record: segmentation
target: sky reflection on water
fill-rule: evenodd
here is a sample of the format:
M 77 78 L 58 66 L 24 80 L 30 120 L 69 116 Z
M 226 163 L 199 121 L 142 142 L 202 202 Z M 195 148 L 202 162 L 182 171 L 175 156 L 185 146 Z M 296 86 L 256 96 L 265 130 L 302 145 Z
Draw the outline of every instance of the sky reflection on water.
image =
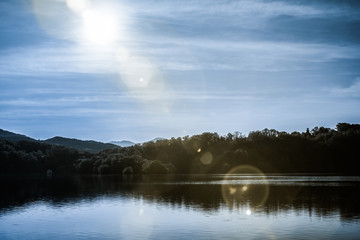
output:
M 271 238 L 269 239 L 303 238 L 360 238 L 360 210 L 357 203 L 359 192 L 359 177 L 307 177 L 293 176 L 288 178 L 287 184 L 278 184 L 282 179 L 286 182 L 286 177 L 277 176 L 269 177 L 269 197 L 261 207 L 253 208 L 252 195 L 245 199 L 241 199 L 230 206 L 223 200 L 220 189 L 220 175 L 212 176 L 174 176 L 160 182 L 161 177 L 152 176 L 125 178 L 120 176 L 106 177 L 82 177 L 71 179 L 48 179 L 27 181 L 28 185 L 23 185 L 24 181 L 8 179 L 1 184 L 3 191 L 9 190 L 7 195 L 1 194 L 0 227 L 0 239 L 75 239 L 187 239 L 191 238 L 206 239 Z M 243 176 L 234 176 L 232 184 L 237 184 L 236 180 L 245 182 L 258 187 L 259 183 Z M 329 185 L 311 185 L 316 179 Z M 178 180 L 187 184 L 173 184 Z M 199 179 L 201 184 L 193 179 Z M 335 181 L 339 185 L 332 185 Z

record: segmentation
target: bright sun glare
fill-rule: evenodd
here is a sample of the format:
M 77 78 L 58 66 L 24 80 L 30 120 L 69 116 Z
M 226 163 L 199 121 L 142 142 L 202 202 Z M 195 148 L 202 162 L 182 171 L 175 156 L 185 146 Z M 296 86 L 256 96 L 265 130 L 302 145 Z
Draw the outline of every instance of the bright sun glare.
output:
M 132 31 L 128 31 L 134 25 L 132 15 L 134 11 L 121 1 L 70 0 L 32 0 L 32 9 L 41 27 L 50 35 L 60 39 L 74 40 L 80 52 L 83 52 L 86 56 L 91 54 L 92 60 L 99 69 L 104 69 L 102 60 L 106 59 L 108 64 L 105 67 L 113 68 L 109 71 L 117 71 L 119 75 L 119 86 L 127 88 L 135 99 L 140 102 L 146 104 L 151 112 L 157 111 L 168 114 L 170 113 L 170 107 L 173 103 L 174 99 L 173 91 L 166 83 L 161 70 L 155 63 L 145 56 L 139 55 L 131 51 L 126 45 L 133 41 Z M 209 152 L 202 153 L 202 164 L 209 164 L 212 160 L 212 156 Z
M 106 9 L 94 7 L 90 0 L 66 0 L 66 4 L 69 9 L 74 13 L 81 16 L 83 23 L 84 38 L 88 41 L 97 44 L 107 44 L 112 42 L 116 40 L 117 34 L 117 20 L 113 14 L 109 11 L 103 11 Z
M 82 13 L 82 17 L 84 24 L 84 32 L 86 40 L 87 40 L 93 43 L 100 44 L 107 44 L 112 42 L 116 39 L 117 31 L 116 22 L 115 18 L 110 13 L 106 13 L 98 12 L 91 10 L 86 10 Z

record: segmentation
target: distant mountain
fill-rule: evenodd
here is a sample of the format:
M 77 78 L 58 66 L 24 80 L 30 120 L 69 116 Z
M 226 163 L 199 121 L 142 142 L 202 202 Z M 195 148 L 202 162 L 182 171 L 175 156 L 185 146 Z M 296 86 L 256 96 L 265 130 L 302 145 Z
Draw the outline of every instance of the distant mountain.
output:
M 110 144 L 112 144 L 123 147 L 127 147 L 135 145 L 137 143 L 135 143 L 131 141 L 124 140 L 120 141 L 111 141 Z
M 99 142 L 91 140 L 82 140 L 62 137 L 58 136 L 45 140 L 38 140 L 41 142 L 68 147 L 76 149 L 80 151 L 85 151 L 93 153 L 97 153 L 105 149 L 121 147 L 127 147 L 135 145 L 136 143 L 127 140 L 117 141 L 112 141 L 108 143 Z M 0 140 L 3 139 L 10 141 L 22 141 L 20 140 L 29 141 L 39 141 L 27 136 L 0 129 Z M 155 142 L 161 140 L 167 140 L 159 137 L 154 139 L 147 142 Z
M 23 140 L 28 141 L 38 141 L 34 139 L 24 135 L 18 134 L 8 131 L 1 129 L 0 130 L 0 139 L 2 139 L 10 141 L 19 141 Z
M 150 142 L 154 142 L 162 140 L 166 140 L 166 138 L 156 137 L 158 138 L 154 138 L 153 140 L 150 140 Z
M 101 151 L 102 150 L 112 148 L 117 148 L 118 146 L 113 144 L 107 143 L 98 142 L 90 140 L 82 140 L 67 138 L 57 136 L 43 141 L 44 142 L 57 145 L 74 148 L 81 151 L 85 151 L 93 153 L 97 153 Z

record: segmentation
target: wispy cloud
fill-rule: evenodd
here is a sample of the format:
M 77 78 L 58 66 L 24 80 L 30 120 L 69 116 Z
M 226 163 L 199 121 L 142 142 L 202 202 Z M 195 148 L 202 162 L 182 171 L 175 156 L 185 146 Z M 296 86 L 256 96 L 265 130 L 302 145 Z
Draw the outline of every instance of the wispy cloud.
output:
M 161 47 L 156 42 L 147 44 L 153 48 L 144 51 L 148 56 L 155 57 L 162 68 L 173 70 L 205 70 L 209 69 L 214 70 L 236 70 L 241 71 L 245 70 L 264 71 L 279 71 L 298 70 L 316 67 L 317 63 L 322 63 L 329 62 L 341 59 L 360 59 L 360 53 L 357 45 L 344 46 L 328 44 L 321 44 L 263 41 L 247 42 L 224 40 L 183 39 L 188 43 L 185 45 L 181 45 L 181 40 L 172 46 Z
M 63 127 L 68 134 L 80 128 L 83 135 L 90 128 L 96 132 L 113 136 L 119 133 L 146 139 L 153 135 L 173 136 L 211 131 L 226 132 L 258 129 L 264 127 L 296 129 L 324 122 L 328 126 L 339 121 L 359 119 L 359 93 L 360 89 L 359 70 L 360 51 L 358 27 L 360 18 L 359 7 L 348 1 L 340 1 L 230 0 L 181 0 L 107 1 L 93 0 L 92 10 L 111 10 L 117 14 L 119 33 L 111 44 L 99 45 L 94 44 L 83 36 L 84 24 L 82 15 L 69 9 L 64 0 L 52 1 L 35 1 L 42 4 L 24 4 L 30 8 L 16 12 L 17 5 L 12 1 L 0 2 L 0 34 L 5 37 L 0 40 L 0 123 L 2 127 L 20 125 L 25 129 L 37 125 L 39 133 L 46 127 L 49 134 Z M 331 86 L 348 86 L 340 88 L 329 90 Z M 108 129 L 107 133 L 103 132 L 105 124 Z
M 151 16 L 157 19 L 164 17 L 172 19 L 181 24 L 181 16 L 186 19 L 204 21 L 202 15 L 207 15 L 216 19 L 207 22 L 201 22 L 195 21 L 189 28 L 197 26 L 206 28 L 217 22 L 216 17 L 220 18 L 224 26 L 216 26 L 211 29 L 202 31 L 207 34 L 202 36 L 200 32 L 193 35 L 173 35 L 155 23 L 144 23 L 150 26 L 151 31 L 145 31 L 147 35 L 140 33 L 133 38 L 127 44 L 132 52 L 157 61 L 157 65 L 164 70 L 191 71 L 196 70 L 240 70 L 267 71 L 300 70 L 310 66 L 314 63 L 328 62 L 339 59 L 355 59 L 360 57 L 357 45 L 349 45 L 322 43 L 299 43 L 287 41 L 278 42 L 265 39 L 261 40 L 245 40 L 221 38 L 210 39 L 205 36 L 212 31 L 216 32 L 233 25 L 232 21 L 249 24 L 241 19 L 246 18 L 251 19 L 249 27 L 254 27 L 261 31 L 266 31 L 266 26 L 257 26 L 258 22 L 265 18 L 284 15 L 299 16 L 328 17 L 332 14 L 348 14 L 353 10 L 348 7 L 336 8 L 322 4 L 301 4 L 301 2 L 269 1 L 191 1 L 185 2 L 179 1 L 171 2 L 165 1 L 155 2 L 145 2 L 127 3 L 128 17 L 137 18 L 144 16 Z M 118 72 L 118 64 L 115 58 L 117 49 L 116 45 L 97 49 L 83 45 L 76 41 L 71 44 L 61 46 L 48 44 L 30 47 L 20 47 L 2 50 L 0 58 L 0 73 L 10 75 L 35 75 L 59 73 L 80 73 L 113 74 Z M 142 23 L 138 22 L 132 24 L 133 30 L 127 29 L 127 31 L 140 31 Z M 237 34 L 241 34 L 241 30 L 229 28 L 228 33 L 234 34 L 232 30 L 236 30 Z
M 191 16 L 195 18 L 202 17 L 205 15 L 212 15 L 217 14 L 229 16 L 252 17 L 257 16 L 265 17 L 267 18 L 281 15 L 302 16 L 322 16 L 332 14 L 339 14 L 344 13 L 344 9 L 334 8 L 329 7 L 327 8 L 322 5 L 299 4 L 299 2 L 279 1 L 261 1 L 257 0 L 229 1 L 191 0 L 193 1 L 156 1 L 155 5 L 153 1 L 148 1 L 138 2 L 134 4 L 134 8 L 136 7 L 137 16 L 141 16 L 145 15 L 152 16 L 165 16 L 169 18 L 177 18 L 184 15 Z
M 339 88 L 331 89 L 331 93 L 335 95 L 335 96 L 344 97 L 360 97 L 360 77 L 357 77 L 352 84 L 348 87 L 343 88 Z
M 115 62 L 113 53 L 107 49 L 100 51 L 93 50 L 81 47 L 73 46 L 56 47 L 50 46 L 33 46 L 35 47 L 19 48 L 14 48 L 1 51 L 0 62 L 0 71 L 3 76 L 4 74 L 11 75 L 39 75 L 55 73 L 111 73 L 115 72 Z

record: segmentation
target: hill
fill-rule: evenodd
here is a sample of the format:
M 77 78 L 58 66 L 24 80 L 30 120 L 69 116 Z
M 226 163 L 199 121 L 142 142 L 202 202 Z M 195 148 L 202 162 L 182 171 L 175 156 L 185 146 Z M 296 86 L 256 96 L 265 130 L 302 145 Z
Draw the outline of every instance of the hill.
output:
M 37 140 L 27 136 L 0 129 L 0 140 L 5 140 L 13 142 L 25 141 L 34 142 L 44 143 L 62 146 L 73 148 L 79 151 L 86 151 L 92 153 L 97 153 L 105 149 L 117 148 L 117 147 L 122 145 L 108 143 L 104 143 L 90 140 L 83 140 L 67 138 L 57 136 L 46 140 Z M 133 142 L 127 141 L 120 141 L 130 145 L 126 145 L 129 146 L 135 145 Z
M 137 143 L 135 143 L 131 141 L 124 140 L 120 141 L 111 141 L 110 144 L 112 144 L 122 147 L 127 147 L 135 145 Z
M 24 173 L 43 172 L 47 169 L 53 169 L 57 172 L 89 174 L 171 173 L 190 174 L 203 174 L 210 173 L 223 174 L 237 170 L 239 166 L 252 166 L 264 173 L 309 174 L 332 174 L 359 175 L 360 141 L 360 124 L 338 123 L 335 129 L 320 127 L 315 127 L 304 132 L 281 132 L 274 129 L 267 129 L 252 131 L 246 136 L 237 132 L 221 136 L 216 133 L 206 132 L 200 135 L 189 136 L 147 142 L 128 147 L 119 147 L 115 145 L 98 142 L 56 137 L 43 141 L 8 141 L 0 140 L 0 173 Z M 246 169 L 246 173 L 251 173 L 252 167 Z
M 34 139 L 24 135 L 18 134 L 8 131 L 1 129 L 0 130 L 0 139 L 8 140 L 9 141 L 23 141 L 21 140 L 28 141 L 38 141 Z
M 80 151 L 86 151 L 92 153 L 96 153 L 101 151 L 105 149 L 116 148 L 119 146 L 112 144 L 108 143 L 104 143 L 91 140 L 82 140 L 67 138 L 57 136 L 52 138 L 43 141 L 43 142 L 67 147 L 74 148 Z

